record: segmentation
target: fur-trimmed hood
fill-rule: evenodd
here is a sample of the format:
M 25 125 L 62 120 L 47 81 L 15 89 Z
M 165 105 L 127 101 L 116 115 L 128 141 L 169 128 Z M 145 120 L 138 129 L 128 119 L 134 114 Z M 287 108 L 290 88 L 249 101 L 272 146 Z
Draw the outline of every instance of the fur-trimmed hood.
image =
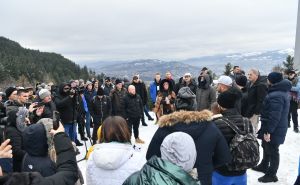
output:
M 201 122 L 206 121 L 204 122 L 211 121 L 212 119 L 213 114 L 211 111 L 207 110 L 202 110 L 204 111 L 184 111 L 174 112 L 171 114 L 165 115 L 160 118 L 158 122 L 159 127 L 173 126 L 177 124 L 178 123 L 183 123 L 188 124 L 194 122 Z

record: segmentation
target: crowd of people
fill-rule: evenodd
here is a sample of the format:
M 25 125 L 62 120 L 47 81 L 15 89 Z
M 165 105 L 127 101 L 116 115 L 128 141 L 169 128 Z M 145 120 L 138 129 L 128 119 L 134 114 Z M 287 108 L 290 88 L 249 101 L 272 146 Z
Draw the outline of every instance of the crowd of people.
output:
M 162 79 L 160 73 L 155 73 L 153 82 L 148 85 L 138 75 L 134 75 L 131 80 L 106 77 L 103 81 L 95 79 L 87 80 L 73 80 L 59 85 L 40 83 L 34 87 L 9 86 L 0 97 L 0 131 L 1 135 L 0 158 L 0 181 L 4 184 L 84 184 L 83 179 L 76 163 L 76 146 L 83 146 L 82 142 L 90 141 L 93 146 L 89 151 L 87 157 L 86 180 L 88 185 L 147 184 L 158 184 L 247 185 L 247 168 L 264 173 L 257 181 L 265 183 L 278 181 L 277 174 L 280 157 L 279 147 L 283 144 L 292 118 L 294 132 L 298 133 L 298 105 L 300 98 L 300 82 L 295 71 L 291 69 L 284 74 L 280 72 L 272 72 L 262 77 L 257 69 L 250 69 L 247 74 L 235 65 L 230 76 L 223 75 L 214 81 L 208 68 L 204 67 L 196 77 L 187 72 L 176 83 L 169 70 Z M 148 147 L 146 158 L 138 152 L 139 146 L 145 143 L 139 132 L 140 125 L 147 126 L 145 116 L 150 121 L 155 121 L 158 127 Z M 263 157 L 259 164 L 259 146 L 257 138 L 262 141 Z M 149 106 L 153 107 L 154 119 L 149 113 Z M 59 125 L 55 126 L 58 118 Z M 150 98 L 151 105 L 148 104 Z

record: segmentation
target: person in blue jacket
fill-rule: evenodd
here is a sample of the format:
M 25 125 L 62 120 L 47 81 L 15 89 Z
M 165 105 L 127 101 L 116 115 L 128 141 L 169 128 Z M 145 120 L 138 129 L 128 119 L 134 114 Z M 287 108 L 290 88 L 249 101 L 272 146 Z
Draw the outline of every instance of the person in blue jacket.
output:
M 154 80 L 150 85 L 150 94 L 151 100 L 154 106 L 155 104 L 157 95 L 160 89 L 161 78 L 160 73 L 156 73 L 155 75 L 155 79 Z
M 288 125 L 288 121 L 287 117 L 289 112 L 290 101 L 289 96 L 289 92 L 292 86 L 288 79 L 283 79 L 282 74 L 277 72 L 272 72 L 268 75 L 268 79 L 269 89 L 267 95 L 264 100 L 262 108 L 261 117 L 261 127 L 258 133 L 258 138 L 262 140 L 263 154 L 263 158 L 261 162 L 258 166 L 254 167 L 253 170 L 265 173 L 266 174 L 257 180 L 264 183 L 271 182 L 277 182 L 278 180 L 277 176 L 276 176 L 279 165 L 280 154 L 279 153 L 279 146 L 284 143 L 287 131 Z

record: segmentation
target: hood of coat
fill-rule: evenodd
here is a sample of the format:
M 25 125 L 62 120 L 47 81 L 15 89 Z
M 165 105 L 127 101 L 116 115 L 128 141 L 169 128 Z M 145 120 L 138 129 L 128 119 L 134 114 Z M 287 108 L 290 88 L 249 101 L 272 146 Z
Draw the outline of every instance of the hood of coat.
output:
M 114 170 L 119 168 L 129 160 L 133 155 L 134 150 L 132 145 L 127 143 L 122 143 L 112 142 L 110 143 L 105 143 L 97 144 L 94 146 L 93 157 L 92 159 L 97 167 L 100 168 L 107 170 Z
M 175 112 L 171 114 L 165 115 L 160 118 L 158 122 L 159 127 L 173 126 L 177 124 L 178 123 L 190 124 L 191 123 L 196 122 L 211 121 L 212 119 L 213 114 L 211 111 L 207 110 L 202 110 L 204 111 L 183 111 Z
M 272 85 L 271 87 L 270 85 L 269 92 L 278 91 L 287 92 L 291 90 L 292 86 L 291 82 L 286 79 L 283 80 L 277 83 Z
M 27 126 L 23 133 L 23 142 L 24 150 L 29 154 L 33 156 L 46 156 L 48 153 L 48 147 L 46 133 L 44 125 L 40 123 L 35 124 L 31 125 L 28 128 Z
M 65 86 L 69 86 L 70 88 L 70 84 L 66 83 L 63 83 L 59 85 L 59 94 L 66 96 L 67 95 L 63 90 L 63 89 Z

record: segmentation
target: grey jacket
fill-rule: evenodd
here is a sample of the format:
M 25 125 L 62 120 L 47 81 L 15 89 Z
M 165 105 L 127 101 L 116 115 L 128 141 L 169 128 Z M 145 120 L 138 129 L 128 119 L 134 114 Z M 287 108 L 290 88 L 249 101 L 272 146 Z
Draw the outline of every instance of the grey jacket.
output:
M 197 110 L 200 111 L 205 109 L 209 109 L 210 111 L 210 107 L 212 103 L 216 102 L 216 90 L 212 87 L 210 86 L 206 89 L 200 88 L 198 87 L 196 92 Z

